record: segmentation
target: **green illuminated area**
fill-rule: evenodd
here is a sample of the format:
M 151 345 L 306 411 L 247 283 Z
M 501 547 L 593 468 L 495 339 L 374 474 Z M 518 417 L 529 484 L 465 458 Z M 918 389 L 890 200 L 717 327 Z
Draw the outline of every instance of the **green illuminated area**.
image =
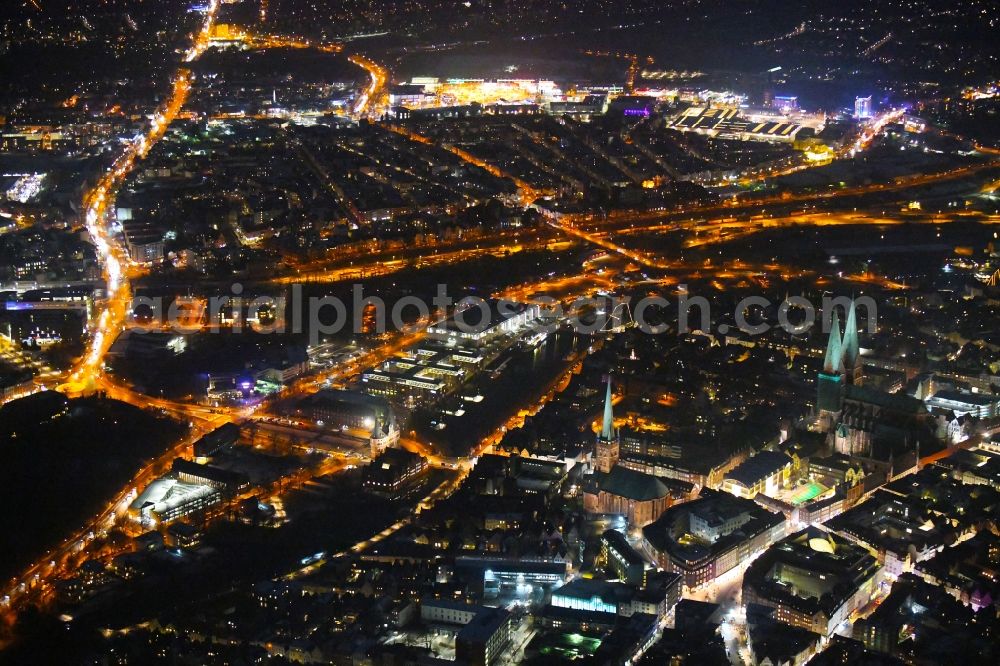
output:
M 795 489 L 791 498 L 791 503 L 795 505 L 799 505 L 814 499 L 827 490 L 823 485 L 813 481 L 812 481 Z
M 601 639 L 596 637 L 577 633 L 560 633 L 556 634 L 545 634 L 535 639 L 531 647 L 537 650 L 539 656 L 538 663 L 550 663 L 555 660 L 573 661 L 588 658 L 594 655 L 601 644 Z

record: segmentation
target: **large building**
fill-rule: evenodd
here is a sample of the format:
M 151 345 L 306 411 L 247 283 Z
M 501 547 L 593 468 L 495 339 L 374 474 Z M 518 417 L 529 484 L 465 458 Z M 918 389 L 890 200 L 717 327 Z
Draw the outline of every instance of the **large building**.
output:
M 402 449 L 390 448 L 373 459 L 363 472 L 363 484 L 365 488 L 388 495 L 393 496 L 411 487 L 427 468 L 426 460 L 419 455 Z
M 226 496 L 231 496 L 249 487 L 249 478 L 244 474 L 209 465 L 191 461 L 176 457 L 172 465 L 172 472 L 180 482 L 186 483 L 207 485 L 217 489 Z
M 864 468 L 855 460 L 843 454 L 836 453 L 825 457 L 810 457 L 807 462 L 809 478 L 822 480 L 826 485 L 833 486 L 843 484 L 849 487 L 853 487 L 862 481 L 866 474 Z
M 501 663 L 511 640 L 514 627 L 513 617 L 507 610 L 500 608 L 491 608 L 478 614 L 459 631 L 456 637 L 456 658 L 458 662 L 472 666 L 490 666 Z
M 878 450 L 891 451 L 896 443 L 907 443 L 913 448 L 920 440 L 931 437 L 930 416 L 925 405 L 918 399 L 903 393 L 888 393 L 867 387 L 854 385 L 844 387 L 842 406 L 834 433 L 834 448 L 839 453 L 853 456 L 872 457 L 882 457 Z
M 164 255 L 165 244 L 163 231 L 154 225 L 135 221 L 123 221 L 123 231 L 129 256 L 134 262 L 142 264 L 152 264 L 161 261 Z
M 467 603 L 463 601 L 444 599 L 436 599 L 428 597 L 421 600 L 420 607 L 421 621 L 427 624 L 464 625 L 471 621 L 476 615 L 483 611 L 486 607 Z
M 799 109 L 798 96 L 775 96 L 773 99 L 773 107 L 777 110 L 784 113 L 790 113 Z
M 962 449 L 957 450 L 947 457 L 936 462 L 936 466 L 948 471 L 952 478 L 959 481 L 965 485 L 988 485 L 1000 491 L 1000 454 L 980 448 L 970 450 Z
M 187 483 L 169 476 L 154 480 L 129 506 L 129 514 L 144 527 L 152 527 L 158 524 L 166 524 L 183 517 L 212 507 L 223 501 L 223 494 L 220 489 L 204 483 Z
M 950 642 L 966 640 L 973 645 L 975 640 L 968 628 L 979 624 L 973 619 L 976 614 L 974 607 L 967 606 L 950 596 L 942 587 L 934 585 L 911 574 L 905 574 L 893 584 L 891 592 L 872 614 L 856 622 L 853 631 L 853 636 L 871 650 L 905 659 L 905 663 L 929 663 L 929 660 L 914 659 L 914 645 L 921 645 L 922 649 L 939 654 L 943 636 L 947 636 Z M 957 658 L 953 663 L 961 663 Z
M 194 453 L 197 462 L 204 463 L 221 451 L 232 446 L 240 439 L 240 427 L 233 423 L 227 423 L 199 438 L 193 445 Z
M 630 526 L 641 527 L 656 519 L 676 500 L 690 496 L 694 490 L 693 484 L 670 478 L 662 478 L 619 464 L 620 443 L 617 430 L 614 426 L 611 381 L 609 376 L 605 396 L 601 431 L 596 439 L 593 459 L 595 472 L 588 480 L 584 493 L 584 507 L 590 512 L 617 513 L 625 516 Z
M 953 411 L 957 416 L 970 415 L 979 419 L 996 418 L 1000 412 L 1000 398 L 994 395 L 979 393 L 972 393 L 954 390 L 940 390 L 924 400 L 928 407 Z
M 421 345 L 409 349 L 364 372 L 362 376 L 362 385 L 367 393 L 399 401 L 414 403 L 433 402 L 455 390 L 483 365 L 485 358 L 479 349 L 471 347 L 447 347 L 437 343 L 433 345 Z
M 827 522 L 829 528 L 849 538 L 866 546 L 876 553 L 887 574 L 897 577 L 913 569 L 914 564 L 930 559 L 942 549 L 951 534 L 935 524 L 935 517 L 920 499 L 901 496 L 881 489 L 875 492 L 871 498 Z
M 9 301 L 0 311 L 0 334 L 24 344 L 42 344 L 58 342 L 74 342 L 82 339 L 88 328 L 88 309 L 85 303 L 66 301 L 41 301 L 37 302 Z
M 672 507 L 657 521 L 643 528 L 643 538 L 646 549 L 655 556 L 659 567 L 682 575 L 685 587 L 692 589 L 710 583 L 784 536 L 786 527 L 784 515 L 773 513 L 748 500 L 717 492 L 707 491 L 706 495 L 699 499 Z
M 658 433 L 624 427 L 617 430 L 620 452 L 618 464 L 633 470 L 653 475 L 687 482 L 697 487 L 719 488 L 728 473 L 747 458 L 749 449 L 726 450 L 721 447 L 711 447 L 708 442 L 698 440 L 694 441 L 676 442 Z
M 694 487 L 688 483 L 666 478 L 660 478 L 617 465 L 607 474 L 597 473 L 592 477 L 584 495 L 584 506 L 589 512 L 604 513 L 617 513 L 625 516 L 630 527 L 642 527 L 657 519 L 663 512 L 677 501 L 690 497 Z
M 721 489 L 738 497 L 753 499 L 758 493 L 773 497 L 789 483 L 793 462 L 792 458 L 782 452 L 764 450 L 759 452 L 736 467 L 724 478 Z
M 587 123 L 594 117 L 605 113 L 608 105 L 608 95 L 588 95 L 579 101 L 551 101 L 547 107 L 550 114 L 558 116 L 570 116 Z
M 653 615 L 662 621 L 676 604 L 680 597 L 681 577 L 674 573 L 663 572 L 650 576 L 647 586 L 641 587 L 624 583 L 583 578 L 577 578 L 552 592 L 550 607 L 546 608 L 545 614 L 551 617 L 567 617 L 571 615 L 554 609 L 567 609 L 585 615 L 630 617 L 638 613 Z
M 197 513 L 213 507 L 245 490 L 251 484 L 245 474 L 178 458 L 173 461 L 171 472 L 167 475 L 159 478 L 148 485 L 128 507 L 131 517 L 147 528 L 160 524 L 167 524 L 191 514 Z
M 456 656 L 460 663 L 472 666 L 490 666 L 500 662 L 505 650 L 510 642 L 514 624 L 511 614 L 504 609 L 470 604 L 455 600 L 424 598 L 421 602 L 421 620 L 427 624 L 453 628 L 455 632 Z
M 602 534 L 601 541 L 601 553 L 600 558 L 606 569 L 620 580 L 633 585 L 643 586 L 646 581 L 646 563 L 642 556 L 628 542 L 623 534 L 619 530 L 609 529 Z
M 861 120 L 873 117 L 872 102 L 872 95 L 862 97 L 856 97 L 854 103 L 854 118 Z
M 536 587 L 548 589 L 562 584 L 567 578 L 569 571 L 569 562 L 559 559 L 470 556 L 460 556 L 455 559 L 455 570 L 478 592 L 480 588 L 485 596 L 496 596 L 502 591 L 510 591 L 517 592 Z
M 833 446 L 838 453 L 853 456 L 887 458 L 902 447 L 913 447 L 927 435 L 928 410 L 920 400 L 904 393 L 889 393 L 862 385 L 863 380 L 856 310 L 856 302 L 851 300 L 844 331 L 841 336 L 838 316 L 835 309 L 822 370 L 817 377 L 816 415 L 819 426 L 829 433 Z
M 875 557 L 864 547 L 815 527 L 809 527 L 776 543 L 752 563 L 744 575 L 742 600 L 745 606 L 754 603 L 773 608 L 778 621 L 811 630 L 823 636 L 829 636 L 857 610 L 873 599 L 884 575 Z
M 832 318 L 832 324 L 825 355 L 823 369 L 817 378 L 817 390 L 816 411 L 821 424 L 828 429 L 832 427 L 842 407 L 843 387 L 848 384 L 860 384 L 862 380 L 862 364 L 858 336 L 855 303 L 851 302 L 843 335 L 841 334 L 838 311 L 834 310 Z
M 389 102 L 392 107 L 401 106 L 409 109 L 418 108 L 435 98 L 425 91 L 425 86 L 413 84 L 398 84 L 389 87 Z
M 679 115 L 672 123 L 673 128 L 682 131 L 690 131 L 724 139 L 779 142 L 791 142 L 795 140 L 804 126 L 786 121 L 760 121 L 748 119 L 739 115 L 739 110 L 707 107 L 691 107 Z
M 503 335 L 515 334 L 540 316 L 539 306 L 534 304 L 519 304 L 503 301 L 480 301 L 480 306 L 473 305 L 459 310 L 446 320 L 432 325 L 427 328 L 428 337 L 456 346 L 482 346 Z
M 298 402 L 297 414 L 323 427 L 349 434 L 369 442 L 372 458 L 398 442 L 400 433 L 395 413 L 391 405 L 383 398 L 354 391 L 324 389 Z

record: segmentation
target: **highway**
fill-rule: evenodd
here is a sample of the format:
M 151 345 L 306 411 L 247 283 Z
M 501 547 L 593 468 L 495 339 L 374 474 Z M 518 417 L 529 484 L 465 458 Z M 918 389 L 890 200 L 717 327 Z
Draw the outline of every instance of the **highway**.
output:
M 117 190 L 132 170 L 137 160 L 142 159 L 163 135 L 186 101 L 191 90 L 191 72 L 182 66 L 173 78 L 172 88 L 165 102 L 154 112 L 144 133 L 139 134 L 129 143 L 92 190 L 84 196 L 84 213 L 85 227 L 94 244 L 106 281 L 106 299 L 100 304 L 95 327 L 85 352 L 60 388 L 70 395 L 83 393 L 91 389 L 94 382 L 102 373 L 104 357 L 125 323 L 131 299 L 131 280 L 143 273 L 143 268 L 132 261 L 122 241 L 111 232 L 107 218 Z M 190 64 L 208 47 L 210 33 L 221 0 L 212 0 L 207 7 L 203 26 L 184 56 L 183 61 Z
M 95 186 L 84 198 L 84 213 L 85 227 L 95 245 L 107 285 L 107 297 L 96 317 L 97 321 L 86 351 L 60 388 L 69 394 L 79 394 L 93 389 L 96 379 L 102 374 L 104 357 L 120 331 L 124 328 L 131 298 L 131 280 L 143 273 L 143 268 L 131 260 L 122 242 L 112 234 L 107 224 L 107 215 L 117 189 L 131 172 L 137 160 L 145 157 L 179 113 L 191 90 L 191 71 L 181 66 L 174 77 L 170 96 L 152 116 L 147 130 L 130 141 Z M 384 93 L 389 74 L 375 63 L 361 56 L 352 56 L 351 61 L 367 70 L 373 79 L 371 85 L 359 99 L 354 111 L 359 117 L 372 112 Z M 192 63 L 210 46 L 212 30 L 221 0 L 210 0 L 202 26 L 183 58 L 184 63 Z M 263 47 L 311 46 L 280 37 L 262 37 L 258 43 Z M 321 51 L 340 52 L 340 45 L 319 45 Z
M 366 70 L 371 78 L 370 83 L 356 99 L 352 109 L 352 116 L 358 119 L 366 118 L 376 120 L 380 118 L 388 109 L 388 103 L 387 86 L 389 78 L 388 71 L 381 65 L 359 54 L 353 54 L 348 58 L 350 62 Z
M 365 259 L 342 261 L 316 261 L 307 266 L 295 267 L 295 273 L 273 278 L 272 282 L 280 284 L 315 283 L 330 283 L 384 276 L 406 269 L 446 266 L 491 256 L 500 258 L 526 251 L 553 250 L 565 249 L 570 245 L 563 240 L 544 234 L 526 233 L 522 241 L 508 233 L 494 235 L 460 243 L 439 243 L 420 248 L 410 248 L 372 253 Z
M 869 215 L 798 214 L 780 218 L 755 217 L 749 223 L 733 217 L 736 211 L 763 207 L 768 205 L 798 203 L 905 190 L 969 176 L 981 171 L 1000 167 L 1000 161 L 991 160 L 982 164 L 968 165 L 933 174 L 915 174 L 886 183 L 874 183 L 829 191 L 794 194 L 785 193 L 763 197 L 728 200 L 721 203 L 687 207 L 681 211 L 626 211 L 600 217 L 594 214 L 561 216 L 548 222 L 550 226 L 573 238 L 610 251 L 647 268 L 673 270 L 680 268 L 677 263 L 656 256 L 652 253 L 632 249 L 610 239 L 608 231 L 615 230 L 628 233 L 688 231 L 696 237 L 687 241 L 685 247 L 696 247 L 718 242 L 735 240 L 764 229 L 790 225 L 875 224 L 889 224 Z M 849 159 L 869 148 L 876 137 L 889 125 L 900 120 L 905 110 L 894 109 L 881 114 L 862 127 L 857 137 L 847 143 L 837 154 L 838 159 Z M 548 194 L 532 188 L 526 183 L 462 149 L 452 146 L 443 146 L 467 163 L 483 168 L 498 177 L 509 178 L 517 185 L 522 203 L 527 205 Z M 403 126 L 388 123 L 387 128 L 417 142 L 430 143 L 431 139 Z M 678 217 L 722 211 L 727 215 L 710 221 L 678 221 Z M 770 177 L 783 174 L 768 172 L 763 176 Z M 984 192 L 993 192 L 988 185 Z M 797 166 L 792 170 L 797 171 L 804 167 Z
M 991 159 L 982 163 L 967 165 L 940 172 L 925 174 L 914 174 L 897 178 L 890 182 L 880 182 L 816 192 L 784 193 L 765 196 L 728 199 L 721 202 L 687 207 L 671 211 L 622 211 L 603 216 L 592 214 L 571 217 L 575 225 L 585 225 L 590 229 L 623 227 L 627 225 L 642 222 L 653 222 L 711 213 L 724 213 L 732 215 L 737 211 L 764 208 L 768 206 L 827 201 L 842 198 L 903 191 L 968 177 L 984 171 L 1000 169 L 1000 160 Z
M 131 294 L 130 280 L 142 271 L 131 261 L 121 241 L 112 234 L 107 223 L 107 214 L 118 188 L 136 164 L 161 137 L 184 103 L 190 90 L 190 72 L 182 66 L 173 78 L 171 91 L 165 102 L 153 114 L 145 131 L 126 144 L 104 175 L 84 197 L 84 224 L 95 246 L 106 279 L 107 298 L 99 307 L 95 329 L 85 352 L 61 388 L 70 395 L 81 393 L 101 382 L 104 357 L 125 322 Z M 105 532 L 126 510 L 135 493 L 169 468 L 169 463 L 188 447 L 199 434 L 197 430 L 191 437 L 182 441 L 140 470 L 128 487 L 119 492 L 103 511 L 5 586 L 0 593 L 0 609 L 8 622 L 13 621 L 16 612 L 26 600 L 45 602 L 53 597 L 52 581 L 72 573 L 73 558 L 99 535 Z M 193 61 L 208 47 L 208 40 L 221 0 L 209 0 L 202 27 L 183 57 L 185 64 Z M 143 395 L 138 404 L 149 405 L 154 401 Z

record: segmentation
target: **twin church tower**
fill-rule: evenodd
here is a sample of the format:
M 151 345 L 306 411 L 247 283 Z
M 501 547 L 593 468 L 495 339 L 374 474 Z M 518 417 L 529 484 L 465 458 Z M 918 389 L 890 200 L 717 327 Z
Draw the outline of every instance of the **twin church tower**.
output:
M 831 321 L 831 329 L 825 354 L 823 367 L 818 376 L 816 409 L 817 423 L 823 431 L 832 432 L 837 425 L 841 415 L 847 386 L 861 386 L 863 378 L 855 300 L 852 300 L 848 309 L 846 322 L 842 334 L 838 311 L 834 310 Z M 608 376 L 601 430 L 595 443 L 594 469 L 598 472 L 609 473 L 619 460 L 620 452 L 619 434 L 614 425 L 611 378 Z
M 843 335 L 841 333 L 838 313 L 835 309 L 832 316 L 832 323 L 822 371 L 818 374 L 816 412 L 820 425 L 826 430 L 832 429 L 842 408 L 844 387 L 848 385 L 860 386 L 863 380 L 855 301 L 851 300 Z

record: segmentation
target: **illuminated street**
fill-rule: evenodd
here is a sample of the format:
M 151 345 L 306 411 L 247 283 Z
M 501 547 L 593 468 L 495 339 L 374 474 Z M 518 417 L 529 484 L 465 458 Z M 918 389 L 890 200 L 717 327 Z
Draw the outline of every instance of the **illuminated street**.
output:
M 193 663 L 720 664 L 997 663 L 1000 488 L 1000 154 L 997 7 L 985 2 L 798 6 L 772 1 L 722 8 L 696 2 L 566 3 L 318 3 L 307 0 L 203 0 L 195 2 L 18 2 L 0 23 L 0 241 L 0 435 L 6 517 L 0 517 L 0 664 Z

